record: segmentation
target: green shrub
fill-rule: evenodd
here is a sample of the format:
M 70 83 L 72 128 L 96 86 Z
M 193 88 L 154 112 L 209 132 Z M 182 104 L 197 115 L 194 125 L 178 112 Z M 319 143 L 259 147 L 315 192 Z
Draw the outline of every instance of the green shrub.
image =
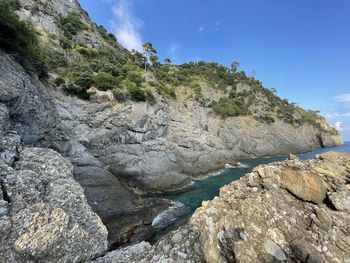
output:
M 55 79 L 54 82 L 55 86 L 58 87 L 62 85 L 63 84 L 65 84 L 65 80 L 63 78 L 59 77 Z
M 133 70 L 129 70 L 128 69 L 126 78 L 130 81 L 134 83 L 138 86 L 140 86 L 141 85 L 143 80 L 142 81 L 142 77 L 140 73 L 140 72 Z
M 174 89 L 170 88 L 170 87 L 163 83 L 157 82 L 149 82 L 150 85 L 155 87 L 159 93 L 165 94 L 165 95 L 170 97 L 174 99 L 176 99 L 176 93 L 175 93 Z
M 128 92 L 124 91 L 126 90 L 116 88 L 112 90 L 112 92 L 114 96 L 114 98 L 120 102 L 125 102 L 127 100 Z
M 260 121 L 264 122 L 268 124 L 271 124 L 275 122 L 275 120 L 272 116 L 266 115 L 261 115 L 263 116 L 259 116 L 259 121 Z
M 73 44 L 72 45 L 72 41 L 67 38 L 67 37 L 63 35 L 59 37 L 59 42 L 60 46 L 64 49 L 71 49 Z
M 92 86 L 93 82 L 93 78 L 89 72 L 78 72 L 74 74 L 74 84 L 85 89 L 89 89 Z
M 70 12 L 66 17 L 60 16 L 60 22 L 61 28 L 64 32 L 65 36 L 66 36 L 69 38 L 70 38 L 75 35 L 80 31 L 86 28 L 79 15 L 75 12 Z
M 104 39 L 111 44 L 115 44 L 117 41 L 116 37 L 112 33 L 108 33 L 106 29 L 101 25 L 100 24 L 97 28 L 99 32 Z
M 191 83 L 190 88 L 193 89 L 196 95 L 199 96 L 203 93 L 202 92 L 200 84 L 196 82 L 192 82 L 194 83 Z
M 81 45 L 78 44 L 75 48 L 75 50 L 81 54 L 82 55 L 86 57 L 90 58 L 92 57 L 94 53 L 93 49 L 89 48 L 85 46 Z
M 108 59 L 104 58 L 95 58 L 91 60 L 90 61 L 91 67 L 93 71 L 98 72 L 105 72 L 111 74 L 112 76 L 116 76 L 120 75 L 120 69 L 114 64 L 109 62 Z
M 98 89 L 103 90 L 113 89 L 116 85 L 117 83 L 117 79 L 110 74 L 105 72 L 99 72 L 101 73 L 97 73 L 93 78 L 93 83 Z
M 69 94 L 75 95 L 82 99 L 87 100 L 90 98 L 90 94 L 88 93 L 87 93 L 86 89 L 78 86 L 74 84 L 71 83 L 64 87 L 64 91 Z
M 24 67 L 37 73 L 41 79 L 46 78 L 47 76 L 47 68 L 42 50 L 40 49 L 35 29 L 33 27 L 29 22 L 21 21 L 18 16 L 14 11 L 16 7 L 15 2 L 10 0 L 0 0 L 0 48 L 1 48 L 9 52 L 15 52 L 20 54 L 19 61 Z
M 127 80 L 124 80 L 123 83 L 124 86 L 125 84 L 130 95 L 131 100 L 138 101 L 146 101 L 146 96 L 145 92 L 134 83 Z
M 249 109 L 246 106 L 242 101 L 238 99 L 226 98 L 221 98 L 220 100 L 216 102 L 216 101 L 212 102 L 211 106 L 212 108 L 215 113 L 224 117 L 229 117 L 240 116 L 249 115 L 250 113 Z
M 149 104 L 153 105 L 157 102 L 156 98 L 153 93 L 150 89 L 146 88 L 144 91 L 146 95 L 146 98 L 149 103 Z
M 58 50 L 47 49 L 45 50 L 46 56 L 46 62 L 49 68 L 52 69 L 56 69 L 62 67 L 67 67 L 68 65 L 68 61 L 64 54 L 62 53 Z

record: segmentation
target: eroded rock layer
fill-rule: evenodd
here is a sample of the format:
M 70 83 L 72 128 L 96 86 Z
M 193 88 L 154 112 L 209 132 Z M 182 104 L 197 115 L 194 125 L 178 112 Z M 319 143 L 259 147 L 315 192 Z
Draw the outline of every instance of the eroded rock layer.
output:
M 95 261 L 99 263 L 116 262 L 270 262 L 349 262 L 350 258 L 350 155 L 340 153 L 330 152 L 318 156 L 315 160 L 305 161 L 291 160 L 255 167 L 253 171 L 241 179 L 223 187 L 220 191 L 220 196 L 211 201 L 204 201 L 191 218 L 187 225 L 165 236 L 153 246 L 144 242 L 126 249 L 114 251 Z

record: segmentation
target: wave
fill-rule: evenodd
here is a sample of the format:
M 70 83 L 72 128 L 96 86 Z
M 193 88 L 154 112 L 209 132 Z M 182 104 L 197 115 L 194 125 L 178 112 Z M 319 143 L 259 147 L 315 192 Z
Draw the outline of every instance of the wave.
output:
M 176 202 L 172 201 L 172 206 L 170 207 L 166 210 L 159 214 L 153 219 L 152 223 L 152 227 L 156 228 L 157 230 L 161 230 L 175 223 L 175 221 L 186 213 L 186 210 L 185 205 L 180 202 Z
M 241 162 L 238 162 L 234 164 L 225 164 L 225 169 L 229 169 L 244 168 L 249 168 L 250 166 Z

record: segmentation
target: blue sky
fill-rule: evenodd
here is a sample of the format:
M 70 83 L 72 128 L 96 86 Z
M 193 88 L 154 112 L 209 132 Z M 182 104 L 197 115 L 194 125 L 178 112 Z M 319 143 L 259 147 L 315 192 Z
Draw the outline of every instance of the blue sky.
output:
M 322 115 L 326 117 L 331 125 L 338 128 L 345 139 L 350 140 L 350 0 L 220 0 L 214 1 L 202 0 L 79 0 L 83 7 L 97 24 L 102 24 L 111 32 L 115 34 L 119 42 L 126 47 L 140 49 L 143 42 L 151 41 L 157 50 L 160 59 L 170 58 L 174 63 L 203 60 L 208 61 L 215 61 L 228 66 L 235 60 L 240 62 L 241 69 L 249 73 L 256 72 L 255 77 L 263 82 L 266 87 L 277 89 L 278 95 L 307 109 L 320 110 Z

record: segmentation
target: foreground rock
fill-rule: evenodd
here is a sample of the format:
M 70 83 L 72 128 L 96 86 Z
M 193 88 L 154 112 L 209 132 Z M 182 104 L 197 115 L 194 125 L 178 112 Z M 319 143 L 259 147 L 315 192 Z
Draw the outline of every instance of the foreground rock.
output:
M 26 148 L 20 152 L 13 169 L 0 160 L 0 262 L 79 262 L 103 255 L 107 249 L 107 230 L 98 216 L 92 211 L 85 198 L 83 189 L 73 178 L 72 172 L 73 168 L 70 162 L 65 159 L 59 154 L 51 150 L 39 148 Z
M 220 191 L 220 196 L 211 201 L 203 202 L 202 206 L 193 215 L 187 225 L 165 236 L 153 246 L 147 243 L 143 243 L 121 250 L 110 252 L 106 256 L 95 261 L 99 263 L 114 262 L 340 262 L 350 262 L 350 155 L 331 152 L 320 155 L 314 160 L 306 161 L 292 160 L 259 166 L 240 180 L 223 187 Z

